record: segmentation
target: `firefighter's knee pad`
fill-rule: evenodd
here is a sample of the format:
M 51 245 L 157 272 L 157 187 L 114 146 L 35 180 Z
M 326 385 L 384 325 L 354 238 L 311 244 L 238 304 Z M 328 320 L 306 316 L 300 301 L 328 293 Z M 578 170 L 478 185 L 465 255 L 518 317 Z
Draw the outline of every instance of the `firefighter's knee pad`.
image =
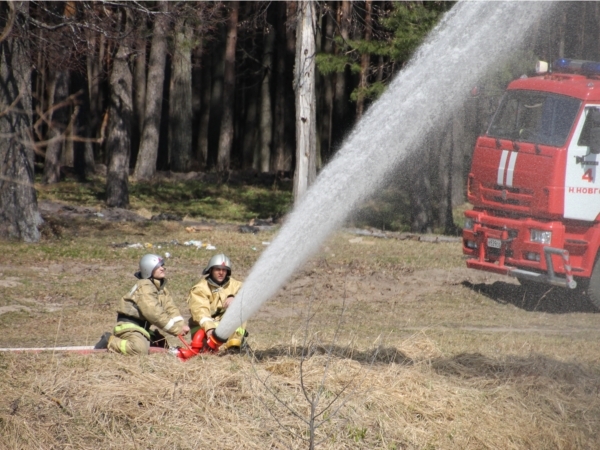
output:
M 108 347 L 109 350 L 126 355 L 131 356 L 145 355 L 149 353 L 150 341 L 144 336 L 139 333 L 132 332 L 124 334 L 120 337 L 112 336 L 109 342 Z

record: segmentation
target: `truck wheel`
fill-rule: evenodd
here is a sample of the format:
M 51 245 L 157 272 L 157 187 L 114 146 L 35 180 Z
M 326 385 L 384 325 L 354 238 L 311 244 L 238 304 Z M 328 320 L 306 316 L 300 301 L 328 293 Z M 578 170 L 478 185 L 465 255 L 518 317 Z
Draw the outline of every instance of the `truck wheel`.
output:
M 596 309 L 600 310 L 600 263 L 598 259 L 594 266 L 588 286 L 587 291 L 587 295 L 592 304 L 596 307 Z

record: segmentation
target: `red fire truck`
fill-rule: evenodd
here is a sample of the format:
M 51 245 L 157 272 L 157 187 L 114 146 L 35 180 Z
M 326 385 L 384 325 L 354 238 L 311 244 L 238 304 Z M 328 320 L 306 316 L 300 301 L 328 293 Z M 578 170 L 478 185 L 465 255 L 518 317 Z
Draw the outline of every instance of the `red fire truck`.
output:
M 516 277 L 523 285 L 541 283 L 580 290 L 600 309 L 600 134 L 600 63 L 580 60 L 560 59 L 550 66 L 540 62 L 537 66 L 538 75 L 518 79 L 510 83 L 486 133 L 477 139 L 468 180 L 468 200 L 474 208 L 467 212 L 463 234 L 463 253 L 468 256 L 467 267 Z

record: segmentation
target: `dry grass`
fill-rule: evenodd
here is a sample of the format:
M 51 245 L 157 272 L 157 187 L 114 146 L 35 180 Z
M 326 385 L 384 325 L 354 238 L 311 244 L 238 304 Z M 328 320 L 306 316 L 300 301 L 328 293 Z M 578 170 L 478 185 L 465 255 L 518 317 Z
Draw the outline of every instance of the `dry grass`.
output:
M 339 233 L 249 322 L 251 352 L 237 355 L 205 356 L 182 363 L 166 354 L 133 359 L 111 354 L 0 353 L 0 448 L 238 449 L 308 449 L 311 398 L 317 398 L 315 439 L 320 449 L 371 448 L 398 449 L 600 449 L 600 316 L 583 303 L 571 302 L 569 311 L 560 296 L 552 295 L 540 302 L 509 280 L 464 269 L 459 244 L 430 244 L 410 241 L 378 240 L 350 244 L 351 235 Z M 247 274 L 271 234 L 243 235 L 232 229 L 217 229 L 204 235 L 188 236 L 180 224 L 164 223 L 140 229 L 125 224 L 99 229 L 64 229 L 63 238 L 36 245 L 0 243 L 4 258 L 0 266 L 0 347 L 90 344 L 113 325 L 115 300 L 131 287 L 136 261 L 145 250 L 112 247 L 112 242 L 164 242 L 191 239 L 207 240 L 230 255 L 241 278 Z M 180 245 L 160 248 L 173 254 L 168 266 L 172 291 L 185 314 L 185 296 L 211 253 Z

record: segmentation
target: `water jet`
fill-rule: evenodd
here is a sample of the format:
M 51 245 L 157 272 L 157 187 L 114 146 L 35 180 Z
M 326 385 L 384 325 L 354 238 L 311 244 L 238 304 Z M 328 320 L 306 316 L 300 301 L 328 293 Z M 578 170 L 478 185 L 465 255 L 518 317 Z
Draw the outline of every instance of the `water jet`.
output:
M 300 265 L 316 252 L 327 237 L 338 228 L 353 209 L 379 186 L 393 169 L 404 161 L 409 152 L 421 147 L 428 133 L 460 106 L 473 86 L 487 73 L 499 66 L 523 43 L 532 25 L 552 9 L 552 2 L 476 2 L 460 1 L 452 8 L 430 34 L 404 69 L 397 75 L 381 98 L 375 102 L 347 138 L 335 157 L 322 171 L 315 182 L 291 213 L 288 220 L 255 264 L 236 299 L 227 311 L 217 329 L 218 337 L 227 337 L 243 322 L 249 319 L 267 299 L 273 296 Z

